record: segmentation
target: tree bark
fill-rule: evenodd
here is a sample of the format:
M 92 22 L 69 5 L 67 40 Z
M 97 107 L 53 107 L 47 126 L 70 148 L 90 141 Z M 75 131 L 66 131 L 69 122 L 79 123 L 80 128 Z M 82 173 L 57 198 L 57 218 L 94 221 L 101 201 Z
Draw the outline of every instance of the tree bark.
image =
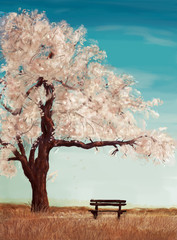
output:
M 49 208 L 49 204 L 46 187 L 46 173 L 41 171 L 40 171 L 36 177 L 35 176 L 35 180 L 32 184 L 31 182 L 32 190 L 32 196 L 31 211 L 34 212 L 40 212 L 47 211 Z
M 47 173 L 49 169 L 49 149 L 46 147 L 47 143 L 45 144 L 41 144 L 39 147 L 38 157 L 37 157 L 33 166 L 32 165 L 33 171 L 33 181 L 29 181 L 31 182 L 32 190 L 32 196 L 31 211 L 35 212 L 46 211 L 49 209 L 49 204 L 46 187 L 46 181 Z
M 47 211 L 49 207 L 49 203 L 47 195 L 46 184 L 46 180 L 47 174 L 49 167 L 49 153 L 52 148 L 51 140 L 53 139 L 54 124 L 51 117 L 52 113 L 52 106 L 54 98 L 53 92 L 54 90 L 53 84 L 49 85 L 48 86 L 47 81 L 42 80 L 42 82 L 44 87 L 46 91 L 46 96 L 50 95 L 48 94 L 52 94 L 52 95 L 46 102 L 44 106 L 41 102 L 40 107 L 43 112 L 43 116 L 41 118 L 41 128 L 42 134 L 40 138 L 37 140 L 39 140 L 38 149 L 38 156 L 35 160 L 34 158 L 37 145 L 34 145 L 32 150 L 31 148 L 29 163 L 31 170 L 32 168 L 33 176 L 33 180 L 31 181 L 32 191 L 32 198 L 31 211 L 36 212 L 43 211 Z

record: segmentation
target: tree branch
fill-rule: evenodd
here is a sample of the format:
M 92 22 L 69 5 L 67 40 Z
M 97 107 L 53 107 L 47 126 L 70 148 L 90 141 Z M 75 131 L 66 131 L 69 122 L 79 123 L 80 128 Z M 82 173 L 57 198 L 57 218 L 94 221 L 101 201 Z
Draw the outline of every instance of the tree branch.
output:
M 21 161 L 19 159 L 15 157 L 10 157 L 12 158 L 8 158 L 8 161 Z
M 115 145 L 114 144 L 115 150 L 110 154 L 113 155 L 117 155 L 115 154 L 119 151 L 117 146 Z
M 17 149 L 13 151 L 13 153 L 15 156 L 16 157 L 12 157 L 7 160 L 10 161 L 20 161 L 25 175 L 29 180 L 30 178 L 30 181 L 34 181 L 34 176 L 31 168 L 30 167 L 29 162 L 27 160 L 26 156 L 21 155 L 18 151 Z
M 8 158 L 8 161 L 20 161 L 22 164 L 22 162 L 26 162 L 27 164 L 27 161 L 26 156 L 22 156 L 16 148 L 12 153 L 13 153 L 15 157 L 12 157 Z
M 24 159 L 24 157 L 27 162 L 26 157 L 22 156 L 16 148 L 13 152 L 13 153 L 15 156 L 19 161 L 23 161 Z
M 9 145 L 9 143 L 3 142 L 1 138 L 0 141 L 0 145 L 5 146 Z
M 53 121 L 51 117 L 52 117 L 52 108 L 53 102 L 55 98 L 54 92 L 54 88 L 53 84 L 47 84 L 47 82 L 45 81 L 43 81 L 43 85 L 45 89 L 46 93 L 46 96 L 50 96 L 48 100 L 46 101 L 45 105 L 43 105 L 41 104 L 40 108 L 42 109 L 43 113 L 43 115 L 41 119 L 41 128 L 44 135 L 44 136 L 48 136 L 51 137 L 54 130 L 54 125 Z
M 34 160 L 35 154 L 35 152 L 39 144 L 41 137 L 42 139 L 42 134 L 41 136 L 39 136 L 33 144 L 30 151 L 29 159 L 29 163 L 30 167 L 33 167 L 35 162 Z
M 26 92 L 25 97 L 27 98 L 30 94 L 32 90 L 41 86 L 43 82 L 43 77 L 39 77 L 37 81 L 37 84 L 33 86 Z M 16 115 L 21 114 L 22 108 L 18 108 L 14 110 L 13 111 L 10 107 L 6 106 L 3 102 L 2 105 L 9 113 L 10 113 L 15 116 Z
M 124 145 L 128 145 L 133 146 L 138 138 L 141 138 L 139 137 L 131 140 L 123 141 L 97 141 L 89 143 L 85 143 L 80 141 L 71 140 L 71 141 L 60 140 L 56 140 L 56 138 L 53 142 L 53 147 L 59 147 L 63 146 L 68 147 L 74 147 L 72 146 L 79 147 L 85 149 L 90 149 L 96 147 L 110 146 L 114 146 L 115 147 L 117 145 L 121 146 Z
M 42 85 L 43 81 L 43 77 L 39 77 L 37 81 L 37 84 L 33 86 L 26 92 L 25 97 L 28 97 L 33 89 L 36 88 L 40 87 Z
M 21 136 L 17 136 L 16 139 L 17 137 L 18 146 L 22 155 L 26 157 L 26 155 L 24 147 L 22 141 Z
M 55 81 L 61 83 L 62 85 L 63 86 L 67 88 L 72 90 L 76 90 L 77 89 L 73 87 L 68 85 L 69 84 L 65 83 L 61 80 L 54 79 Z
M 10 107 L 7 107 L 3 102 L 2 105 L 5 109 L 6 110 L 13 115 L 17 115 L 20 114 L 22 109 L 20 108 L 19 110 L 19 108 L 13 111 Z

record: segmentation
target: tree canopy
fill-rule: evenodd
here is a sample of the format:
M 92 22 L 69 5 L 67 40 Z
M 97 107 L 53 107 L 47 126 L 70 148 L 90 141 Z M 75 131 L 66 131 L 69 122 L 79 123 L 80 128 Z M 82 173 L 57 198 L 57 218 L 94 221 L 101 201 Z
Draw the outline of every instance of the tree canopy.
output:
M 153 130 L 147 130 L 140 127 L 136 120 L 136 113 L 142 113 L 142 120 L 148 115 L 159 116 L 152 108 L 163 102 L 155 98 L 151 101 L 144 101 L 140 92 L 134 88 L 135 81 L 132 76 L 126 74 L 118 75 L 105 61 L 106 53 L 99 48 L 97 44 L 88 44 L 85 39 L 86 29 L 82 26 L 75 30 L 65 21 L 58 23 L 50 23 L 44 13 L 22 11 L 18 13 L 11 13 L 1 18 L 1 52 L 5 62 L 0 66 L 3 76 L 0 81 L 0 124 L 0 167 L 2 175 L 13 176 L 16 172 L 14 160 L 20 161 L 25 170 L 24 161 L 31 170 L 35 162 L 35 152 L 39 147 L 41 139 L 45 139 L 50 151 L 53 147 L 72 146 L 88 149 L 95 147 L 113 146 L 112 155 L 119 150 L 126 155 L 135 153 L 140 157 L 166 163 L 173 158 L 176 142 L 161 129 Z M 26 149 L 30 146 L 29 157 Z

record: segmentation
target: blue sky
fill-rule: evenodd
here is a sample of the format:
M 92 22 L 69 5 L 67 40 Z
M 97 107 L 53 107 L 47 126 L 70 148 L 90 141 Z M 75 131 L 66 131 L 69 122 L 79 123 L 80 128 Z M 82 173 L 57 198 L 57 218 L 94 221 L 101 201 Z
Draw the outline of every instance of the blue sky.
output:
M 160 115 L 159 119 L 152 119 L 148 121 L 147 128 L 156 128 L 166 126 L 170 135 L 177 139 L 177 37 L 177 2 L 170 0 L 150 0 L 146 1 L 110 0 L 98 1 L 52 0 L 34 1 L 36 0 L 10 1 L 0 1 L 0 11 L 7 13 L 13 11 L 17 11 L 19 7 L 25 9 L 45 11 L 48 18 L 51 22 L 58 22 L 65 19 L 72 27 L 76 28 L 83 24 L 87 29 L 87 39 L 97 40 L 98 44 L 102 50 L 107 52 L 107 56 L 106 64 L 112 65 L 121 73 L 125 72 L 133 75 L 137 82 L 136 88 L 141 91 L 145 100 L 150 100 L 155 97 L 160 98 L 164 101 L 163 105 L 156 108 Z M 73 200 L 89 200 L 94 197 L 107 198 L 119 198 L 126 199 L 130 206 L 164 206 L 168 207 L 177 205 L 177 166 L 176 162 L 173 166 L 156 166 L 151 163 L 140 159 L 137 161 L 130 159 L 122 159 L 121 156 L 114 158 L 108 156 L 109 149 L 105 148 L 96 155 L 93 150 L 89 151 L 78 150 L 74 148 L 68 150 L 66 148 L 55 153 L 51 152 L 51 167 L 50 172 L 58 170 L 58 175 L 54 183 L 48 181 L 48 192 L 51 203 L 60 204 L 62 199 Z M 7 179 L 4 177 L 0 177 L 0 201 L 13 201 L 22 199 L 26 202 L 30 201 L 31 190 L 28 181 L 23 175 L 20 167 L 18 174 L 14 179 Z

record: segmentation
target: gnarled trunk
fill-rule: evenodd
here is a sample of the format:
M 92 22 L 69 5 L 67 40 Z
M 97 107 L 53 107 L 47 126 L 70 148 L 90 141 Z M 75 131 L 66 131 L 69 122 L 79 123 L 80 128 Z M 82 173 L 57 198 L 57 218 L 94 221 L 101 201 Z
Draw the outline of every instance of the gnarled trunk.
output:
M 36 212 L 43 211 L 47 211 L 49 207 L 49 203 L 47 194 L 46 185 L 46 181 L 47 173 L 49 169 L 49 150 L 46 146 L 45 144 L 39 147 L 39 150 L 38 157 L 37 157 L 33 166 L 33 178 L 31 182 L 32 190 L 32 196 L 31 211 Z
M 46 211 L 47 211 L 49 207 L 49 203 L 47 194 L 46 185 L 46 174 L 40 172 L 36 177 L 35 182 L 33 183 L 31 183 L 32 189 L 32 196 L 31 211 L 35 212 Z

